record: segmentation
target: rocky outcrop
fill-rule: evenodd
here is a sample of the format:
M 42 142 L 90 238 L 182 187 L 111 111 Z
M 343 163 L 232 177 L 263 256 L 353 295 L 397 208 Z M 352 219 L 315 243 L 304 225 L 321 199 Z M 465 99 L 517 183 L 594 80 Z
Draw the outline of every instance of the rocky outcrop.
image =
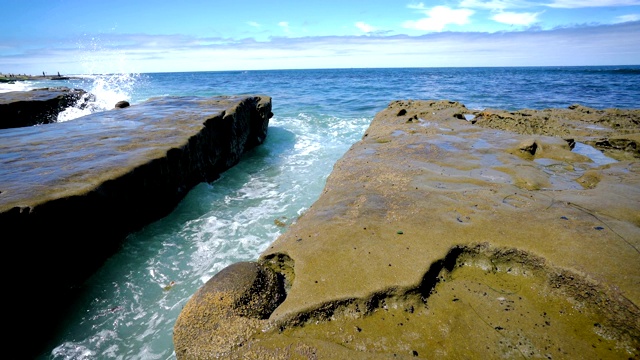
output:
M 130 106 L 130 103 L 127 101 L 123 101 L 125 100 L 121 101 L 120 101 L 115 104 L 114 108 L 125 108 Z
M 239 262 L 231 265 L 224 269 L 207 282 L 192 298 L 190 302 L 183 308 L 175 326 L 174 337 L 180 346 L 174 350 L 183 359 L 221 358 L 228 354 L 235 344 L 247 341 L 247 328 L 253 328 L 265 322 L 278 305 L 283 301 L 285 296 L 284 283 L 272 269 L 253 262 Z
M 64 87 L 46 88 L 36 89 L 29 91 L 20 91 L 0 93 L 0 129 L 4 129 L 44 124 L 56 123 L 58 114 L 67 108 L 73 106 L 77 106 L 81 108 L 84 104 L 91 101 L 93 96 L 80 89 L 72 89 Z
M 335 165 L 320 199 L 260 256 L 257 262 L 279 274 L 287 296 L 266 320 L 250 321 L 248 316 L 239 315 L 232 337 L 222 328 L 208 327 L 206 333 L 189 341 L 183 336 L 174 337 L 177 359 L 191 359 L 193 352 L 219 343 L 214 355 L 226 358 L 314 359 L 461 358 L 638 358 L 640 352 L 640 163 L 637 159 L 603 161 L 585 150 L 586 145 L 577 140 L 590 134 L 566 132 L 560 137 L 479 127 L 480 114 L 450 101 L 395 101 L 376 116 L 366 134 Z M 181 315 L 174 331 L 195 334 L 203 322 L 214 323 L 224 318 L 217 312 L 200 313 L 209 319 L 194 321 Z M 185 309 L 198 308 L 204 292 L 213 295 L 220 291 L 212 281 L 185 305 Z M 199 359 L 216 358 L 201 351 Z M 514 114 L 514 123 L 523 119 Z
M 496 109 L 487 109 L 480 111 L 467 111 L 466 115 L 477 125 L 487 128 L 506 130 L 529 135 L 544 135 L 560 137 L 573 141 L 579 141 L 595 147 L 601 150 L 609 156 L 619 160 L 632 159 L 640 159 L 640 109 L 620 109 L 614 108 L 601 110 L 574 104 L 565 109 L 552 109 L 536 110 L 524 109 L 516 111 L 508 111 Z M 463 118 L 464 114 L 457 114 L 457 118 Z
M 216 180 L 219 174 L 237 163 L 243 153 L 264 142 L 271 113 L 271 99 L 265 95 L 209 98 L 187 97 L 158 98 L 125 108 L 97 113 L 70 121 L 43 126 L 0 130 L 0 227 L 3 232 L 5 251 L 13 261 L 3 263 L 3 271 L 12 277 L 12 291 L 22 297 L 12 308 L 9 326 L 14 334 L 21 337 L 28 333 L 31 342 L 34 325 L 45 341 L 54 323 L 50 320 L 63 314 L 63 309 L 74 291 L 80 291 L 82 282 L 116 251 L 126 235 L 168 214 L 195 184 Z M 23 266 L 18 272 L 14 270 L 17 265 Z

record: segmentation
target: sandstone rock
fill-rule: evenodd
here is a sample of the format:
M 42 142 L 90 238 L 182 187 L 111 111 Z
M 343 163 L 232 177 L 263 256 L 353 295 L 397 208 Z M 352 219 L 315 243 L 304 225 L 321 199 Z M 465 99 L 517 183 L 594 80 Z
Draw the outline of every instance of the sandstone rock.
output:
M 528 139 L 519 145 L 518 149 L 523 152 L 527 153 L 533 157 L 536 153 L 538 146 L 538 144 L 532 139 Z
M 11 275 L 13 292 L 21 297 L 14 303 L 6 323 L 16 337 L 32 334 L 34 325 L 38 328 L 36 335 L 29 335 L 32 345 L 46 338 L 70 302 L 74 291 L 117 250 L 126 235 L 168 214 L 192 187 L 202 182 L 215 180 L 219 174 L 237 163 L 243 153 L 264 142 L 271 113 L 271 99 L 265 95 L 209 98 L 187 97 L 158 98 L 120 110 L 96 113 L 70 121 L 42 126 L 0 130 L 0 221 L 6 253 L 11 254 L 12 262 L 3 262 L 3 272 Z M 26 266 L 29 271 L 15 271 L 16 263 Z
M 176 356 L 180 359 L 217 359 L 229 355 L 231 351 L 246 342 L 260 327 L 274 310 L 285 298 L 284 283 L 272 269 L 253 262 L 242 262 L 233 264 L 219 272 L 197 291 L 181 311 L 174 328 L 174 340 Z
M 614 108 L 601 110 L 586 107 L 575 103 L 566 109 L 556 109 L 507 111 L 496 109 L 488 109 L 470 112 L 476 115 L 472 122 L 482 127 L 512 131 L 520 134 L 556 136 L 586 143 L 598 148 L 608 155 L 616 159 L 621 160 L 640 158 L 640 146 L 637 145 L 640 134 L 640 109 L 618 109 Z
M 76 105 L 79 101 L 84 102 L 91 101 L 92 96 L 84 96 L 86 92 L 80 89 L 71 89 L 64 87 L 48 88 L 36 89 L 29 91 L 23 91 L 0 93 L 0 129 L 22 127 L 43 124 L 48 124 L 56 122 L 58 114 L 67 108 Z
M 601 165 L 584 155 L 574 153 L 565 138 L 583 139 L 589 128 L 567 126 L 580 118 L 563 123 L 559 138 L 544 135 L 554 129 L 549 123 L 527 124 L 525 119 L 541 115 L 536 112 L 473 112 L 459 103 L 444 101 L 395 101 L 377 115 L 365 135 L 335 165 L 319 200 L 261 255 L 258 262 L 284 276 L 288 295 L 263 324 L 243 324 L 243 337 L 226 338 L 224 334 L 213 334 L 210 342 L 237 344 L 224 355 L 228 358 L 320 359 L 453 358 L 637 358 L 640 354 L 640 186 L 640 167 L 637 159 Z M 526 135 L 477 126 L 456 114 L 474 114 L 482 121 L 516 128 Z

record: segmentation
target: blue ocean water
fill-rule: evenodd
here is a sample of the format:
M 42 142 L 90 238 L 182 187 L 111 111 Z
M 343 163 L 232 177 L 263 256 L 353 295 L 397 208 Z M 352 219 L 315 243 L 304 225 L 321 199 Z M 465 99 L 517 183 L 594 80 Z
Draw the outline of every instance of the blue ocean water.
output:
M 66 86 L 85 89 L 97 95 L 96 103 L 87 110 L 71 109 L 60 116 L 60 121 L 69 121 L 88 112 L 110 109 L 118 100 L 127 100 L 134 104 L 155 96 L 178 95 L 207 95 L 263 94 L 273 97 L 273 114 L 265 143 L 245 155 L 238 165 L 224 173 L 220 179 L 195 187 L 170 215 L 129 236 L 119 251 L 87 282 L 85 291 L 41 358 L 46 359 L 173 359 L 172 327 L 181 309 L 197 289 L 224 267 L 234 262 L 254 259 L 318 198 L 334 163 L 361 137 L 374 115 L 394 99 L 447 99 L 461 102 L 471 109 L 496 108 L 509 109 L 563 107 L 576 103 L 595 108 L 640 108 L 640 66 L 611 67 L 440 68 L 300 70 L 168 73 L 93 75 L 67 81 L 30 82 L 27 87 Z

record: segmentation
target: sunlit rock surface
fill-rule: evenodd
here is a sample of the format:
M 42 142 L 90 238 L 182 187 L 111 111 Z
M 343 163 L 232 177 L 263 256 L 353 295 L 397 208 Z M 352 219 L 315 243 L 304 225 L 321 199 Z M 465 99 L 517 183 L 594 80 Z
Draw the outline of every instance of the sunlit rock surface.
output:
M 84 104 L 92 99 L 93 95 L 87 93 L 81 89 L 72 89 L 64 87 L 57 87 L 55 88 L 44 88 L 27 91 L 19 91 L 0 93 L 0 129 L 4 129 L 36 125 L 53 123 L 57 121 L 58 114 L 71 106 L 75 106 L 82 107 Z
M 45 339 L 55 325 L 50 319 L 62 316 L 64 308 L 73 291 L 81 291 L 80 284 L 116 251 L 127 234 L 168 214 L 194 185 L 206 181 L 213 181 L 224 171 L 237 163 L 244 151 L 264 142 L 271 113 L 271 98 L 266 96 L 206 97 L 170 97 L 153 99 L 141 104 L 94 114 L 70 121 L 40 126 L 0 130 L 0 225 L 6 257 L 12 262 L 3 262 L 4 273 L 11 277 L 11 293 L 21 296 L 10 312 L 10 332 L 20 337 L 27 336 L 32 344 Z
M 563 138 L 570 142 L 579 141 L 590 145 L 602 151 L 608 156 L 620 160 L 627 160 L 640 159 L 640 109 L 620 109 L 614 108 L 599 110 L 575 104 L 565 109 L 546 109 L 541 111 L 526 109 L 515 111 L 508 111 L 496 109 L 488 109 L 455 115 L 459 117 L 466 115 L 471 122 L 483 127 L 512 131 L 522 134 L 555 136 Z
M 198 338 L 174 337 L 178 359 L 202 359 L 223 354 L 225 358 L 328 359 L 445 358 L 449 359 L 538 358 L 624 359 L 640 357 L 640 162 L 633 155 L 618 161 L 581 142 L 602 133 L 582 131 L 593 125 L 579 117 L 563 119 L 568 131 L 558 138 L 525 131 L 519 133 L 477 126 L 491 113 L 468 110 L 460 103 L 444 101 L 396 101 L 376 116 L 363 138 L 336 163 L 319 200 L 261 255 L 257 262 L 276 271 L 287 293 L 285 300 L 265 319 L 234 319 L 236 337 L 214 327 L 202 327 L 181 314 L 174 329 Z M 211 308 L 209 323 L 214 323 L 233 309 L 220 302 Z M 631 125 L 622 134 L 604 122 L 599 124 L 609 135 L 635 136 Z M 511 114 L 506 123 L 525 123 L 530 116 Z M 192 300 L 185 307 L 191 313 L 200 305 Z M 198 291 L 216 294 L 215 285 Z

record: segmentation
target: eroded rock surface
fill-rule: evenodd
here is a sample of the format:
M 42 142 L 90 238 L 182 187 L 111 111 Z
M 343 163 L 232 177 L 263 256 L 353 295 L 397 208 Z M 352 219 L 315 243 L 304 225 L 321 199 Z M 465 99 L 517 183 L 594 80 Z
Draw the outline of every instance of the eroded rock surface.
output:
M 287 297 L 270 315 L 268 321 L 246 323 L 243 339 L 226 337 L 225 331 L 208 333 L 212 342 L 228 342 L 227 358 L 319 359 L 472 358 L 628 359 L 640 357 L 640 161 L 591 158 L 578 140 L 585 139 L 572 131 L 557 137 L 484 128 L 472 123 L 476 115 L 461 104 L 447 101 L 396 101 L 376 116 L 366 134 L 336 163 L 322 194 L 309 210 L 263 253 L 258 262 L 282 275 Z M 183 340 L 176 338 L 176 349 L 183 349 Z
M 93 95 L 87 93 L 81 89 L 72 89 L 64 87 L 58 87 L 56 88 L 44 88 L 27 91 L 20 91 L 0 93 L 0 129 L 4 129 L 29 126 L 43 124 L 48 124 L 56 122 L 59 113 L 72 106 L 82 107 L 86 103 L 92 100 Z
M 242 262 L 233 264 L 219 272 L 198 291 L 182 310 L 174 328 L 174 340 L 180 346 L 175 348 L 176 355 L 183 359 L 222 358 L 229 355 L 235 347 L 247 341 L 253 335 L 251 330 L 265 324 L 266 320 L 285 297 L 284 283 L 277 273 L 270 268 L 253 262 Z
M 10 274 L 13 292 L 22 298 L 12 305 L 8 323 L 12 335 L 21 337 L 37 328 L 37 334 L 28 336 L 34 345 L 39 340 L 45 340 L 56 324 L 51 320 L 63 315 L 73 291 L 79 291 L 83 281 L 117 250 L 126 235 L 168 214 L 194 185 L 206 181 L 213 181 L 224 171 L 237 163 L 244 152 L 264 142 L 271 113 L 271 98 L 266 96 L 208 97 L 170 97 L 153 99 L 141 104 L 90 115 L 70 121 L 42 126 L 0 130 L 0 226 L 3 232 L 5 251 L 13 261 L 3 263 L 4 274 Z M 15 271 L 15 266 L 24 266 L 27 270 Z
M 576 104 L 570 106 L 566 109 L 555 109 L 535 110 L 525 109 L 512 112 L 494 109 L 486 109 L 482 111 L 468 111 L 463 114 L 457 114 L 458 118 L 468 113 L 472 118 L 472 122 L 483 127 L 512 131 L 522 134 L 558 136 L 571 141 L 579 141 L 595 147 L 603 151 L 608 155 L 619 160 L 632 159 L 640 159 L 640 109 L 619 109 L 615 108 L 600 110 Z

